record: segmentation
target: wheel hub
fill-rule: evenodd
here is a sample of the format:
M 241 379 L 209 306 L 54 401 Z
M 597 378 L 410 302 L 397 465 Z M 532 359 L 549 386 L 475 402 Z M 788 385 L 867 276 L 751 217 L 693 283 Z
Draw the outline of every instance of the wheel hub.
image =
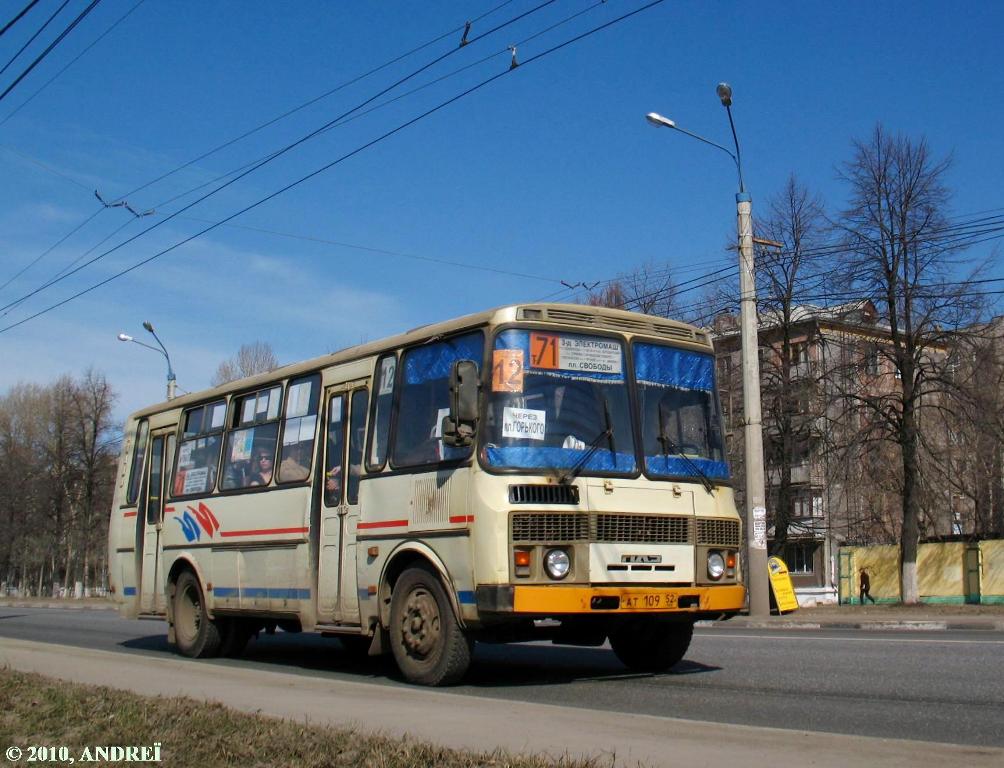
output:
M 409 594 L 404 606 L 404 614 L 402 624 L 402 637 L 404 645 L 410 654 L 418 656 L 425 656 L 436 646 L 440 632 L 440 619 L 438 607 L 434 598 L 430 593 L 424 590 L 415 590 Z

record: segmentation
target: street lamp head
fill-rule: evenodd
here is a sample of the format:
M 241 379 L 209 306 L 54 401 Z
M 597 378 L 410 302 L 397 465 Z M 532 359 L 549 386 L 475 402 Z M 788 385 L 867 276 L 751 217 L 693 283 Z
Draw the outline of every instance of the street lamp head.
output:
M 646 118 L 651 125 L 658 127 L 663 127 L 676 128 L 675 122 L 672 120 L 654 112 L 651 112 L 646 115 Z
M 129 341 L 133 341 L 133 337 L 130 336 L 124 333 L 119 333 L 117 337 L 119 341 L 127 342 Z
M 144 321 L 143 324 L 144 329 L 151 333 L 154 333 L 154 329 L 152 325 L 149 321 Z
M 724 107 L 729 107 L 732 105 L 732 91 L 731 87 L 728 83 L 722 82 L 717 85 L 717 94 L 721 101 Z

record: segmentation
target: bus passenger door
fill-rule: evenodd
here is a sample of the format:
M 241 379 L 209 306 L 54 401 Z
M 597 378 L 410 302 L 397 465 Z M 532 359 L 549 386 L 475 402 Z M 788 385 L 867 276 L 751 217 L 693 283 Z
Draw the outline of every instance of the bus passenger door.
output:
M 323 622 L 358 624 L 358 598 L 355 592 L 355 526 L 358 519 L 358 495 L 359 473 L 362 456 L 362 436 L 357 426 L 366 422 L 366 390 L 346 384 L 328 390 L 326 394 L 326 432 L 320 524 L 318 583 L 318 617 Z
M 347 459 L 345 489 L 342 508 L 342 563 L 340 571 L 340 590 L 338 612 L 340 621 L 350 624 L 360 624 L 357 566 L 357 527 L 359 519 L 359 490 L 364 451 L 365 428 L 368 406 L 368 393 L 364 386 L 352 390 L 349 403 Z
M 166 609 L 164 591 L 160 584 L 162 567 L 162 556 L 160 542 L 164 511 L 164 491 L 166 479 L 170 474 L 166 469 L 173 460 L 173 449 L 175 438 L 172 429 L 170 433 L 163 431 L 154 434 L 150 443 L 150 451 L 137 524 L 143 526 L 142 545 L 142 560 L 140 584 L 140 613 L 162 612 Z
M 339 595 L 342 536 L 342 517 L 344 461 L 347 427 L 348 391 L 345 386 L 328 389 L 325 395 L 325 435 L 321 498 L 317 594 L 318 598 L 318 617 L 321 622 L 329 623 L 336 621 Z

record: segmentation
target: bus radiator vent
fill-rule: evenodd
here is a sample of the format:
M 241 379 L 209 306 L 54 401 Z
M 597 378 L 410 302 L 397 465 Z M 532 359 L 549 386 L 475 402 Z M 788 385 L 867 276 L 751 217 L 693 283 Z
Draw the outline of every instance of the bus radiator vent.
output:
M 579 501 L 579 489 L 573 485 L 521 484 L 509 486 L 509 503 L 514 504 L 564 504 L 577 505 Z

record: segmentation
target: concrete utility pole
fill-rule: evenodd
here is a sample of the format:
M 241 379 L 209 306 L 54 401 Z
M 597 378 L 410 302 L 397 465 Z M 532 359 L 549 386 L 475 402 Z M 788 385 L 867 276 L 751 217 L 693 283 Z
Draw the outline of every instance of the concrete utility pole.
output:
M 765 477 L 763 460 L 761 403 L 758 347 L 758 333 L 752 224 L 752 198 L 744 188 L 738 140 L 731 114 L 732 90 L 726 82 L 717 86 L 718 96 L 727 111 L 735 145 L 735 153 L 717 143 L 677 126 L 674 121 L 654 112 L 645 116 L 652 125 L 671 128 L 726 152 L 735 162 L 739 180 L 739 191 L 736 195 L 740 282 L 740 310 L 743 383 L 746 513 L 745 518 L 748 550 L 746 579 L 748 588 L 750 616 L 769 616 L 769 592 L 766 539 Z

